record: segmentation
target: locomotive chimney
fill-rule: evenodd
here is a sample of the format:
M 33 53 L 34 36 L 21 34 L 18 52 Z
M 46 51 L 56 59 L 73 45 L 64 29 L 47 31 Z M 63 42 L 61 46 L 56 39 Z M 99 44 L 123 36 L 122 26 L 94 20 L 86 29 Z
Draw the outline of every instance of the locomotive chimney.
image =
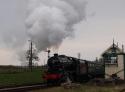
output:
M 58 57 L 58 53 L 56 53 L 55 52 L 54 57 Z

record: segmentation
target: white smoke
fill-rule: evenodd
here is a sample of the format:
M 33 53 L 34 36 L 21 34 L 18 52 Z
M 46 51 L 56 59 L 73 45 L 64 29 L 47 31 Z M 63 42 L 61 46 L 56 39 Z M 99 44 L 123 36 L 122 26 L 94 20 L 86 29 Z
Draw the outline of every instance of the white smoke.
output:
M 61 44 L 66 37 L 69 37 L 73 35 L 74 29 L 73 30 L 74 25 L 78 23 L 84 19 L 85 19 L 85 11 L 86 1 L 84 0 L 29 0 L 28 3 L 27 16 L 28 14 L 26 21 L 26 25 L 28 32 L 29 37 L 33 40 L 36 46 L 36 48 L 40 51 L 44 50 L 48 48 L 57 47 Z
M 0 50 L 1 56 L 3 52 L 2 48 L 7 54 L 4 54 L 4 57 L 6 57 L 10 58 L 8 55 L 8 51 L 11 55 L 12 53 L 11 57 L 14 59 L 11 61 L 16 61 L 13 63 L 18 64 L 15 62 L 20 61 L 22 62 L 20 63 L 25 63 L 26 61 L 26 51 L 29 47 L 27 46 L 29 45 L 28 41 L 29 37 L 35 44 L 36 48 L 40 51 L 39 52 L 48 48 L 58 48 L 65 38 L 72 36 L 74 32 L 74 28 L 73 30 L 74 25 L 85 19 L 85 13 L 86 1 L 84 0 L 27 0 L 29 1 L 23 0 L 19 0 L 5 1 L 7 0 L 3 1 L 6 5 L 2 6 L 5 10 L 3 11 L 1 7 L 1 15 L 4 17 L 0 17 L 1 21 L 0 42 Z M 27 8 L 27 3 L 28 3 L 28 7 Z M 5 64 L 8 64 L 6 61 Z M 11 64 L 10 60 L 9 63 L 10 64 Z M 9 47 L 10 50 L 8 50 Z M 25 28 L 26 26 L 26 30 Z

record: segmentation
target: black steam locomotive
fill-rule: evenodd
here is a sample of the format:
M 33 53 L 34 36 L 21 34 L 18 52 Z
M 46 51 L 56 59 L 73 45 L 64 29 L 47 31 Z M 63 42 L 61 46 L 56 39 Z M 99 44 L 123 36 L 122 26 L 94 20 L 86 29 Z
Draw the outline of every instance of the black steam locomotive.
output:
M 44 76 L 44 80 L 45 80 L 50 83 L 61 83 L 67 81 L 68 79 L 72 81 L 73 82 L 85 82 L 96 77 L 100 78 L 104 78 L 104 68 L 103 64 L 98 63 L 89 61 L 76 58 L 63 55 L 54 54 L 54 56 L 49 58 L 47 64 L 48 68 L 47 71 Z

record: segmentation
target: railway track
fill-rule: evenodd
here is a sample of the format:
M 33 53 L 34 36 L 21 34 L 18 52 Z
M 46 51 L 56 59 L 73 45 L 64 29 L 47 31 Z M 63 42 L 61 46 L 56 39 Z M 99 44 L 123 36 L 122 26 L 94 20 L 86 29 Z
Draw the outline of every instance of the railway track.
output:
M 37 84 L 39 85 L 34 84 L 36 85 L 31 85 L 27 86 L 29 85 L 25 86 L 15 87 L 6 88 L 2 88 L 1 87 L 0 92 L 27 92 L 31 90 L 40 89 L 50 87 L 46 85 L 48 84 Z

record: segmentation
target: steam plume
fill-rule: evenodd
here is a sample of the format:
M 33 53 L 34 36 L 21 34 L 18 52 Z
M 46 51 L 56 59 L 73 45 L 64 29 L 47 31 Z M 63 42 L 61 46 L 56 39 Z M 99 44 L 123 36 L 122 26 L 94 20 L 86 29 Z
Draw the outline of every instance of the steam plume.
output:
M 28 3 L 27 15 L 28 14 L 26 21 L 26 25 L 28 32 L 29 37 L 33 40 L 35 44 L 37 49 L 40 51 L 44 50 L 48 48 L 54 47 L 58 47 L 63 41 L 66 37 L 69 37 L 73 35 L 74 29 L 73 30 L 74 25 L 78 23 L 82 20 L 85 19 L 85 11 L 86 1 L 84 0 L 29 0 Z
M 0 12 L 2 14 L 1 18 L 3 22 L 1 24 L 0 39 L 0 50 L 1 56 L 4 50 L 7 54 L 4 54 L 3 58 L 8 56 L 8 51 L 13 59 L 15 65 L 16 63 L 17 65 L 17 61 L 21 61 L 21 63 L 25 63 L 26 61 L 26 59 L 25 54 L 29 43 L 26 41 L 30 38 L 32 39 L 35 44 L 37 49 L 40 51 L 44 50 L 47 48 L 54 48 L 58 47 L 62 43 L 64 39 L 73 35 L 74 29 L 73 30 L 74 25 L 85 19 L 85 11 L 86 1 L 84 0 L 27 0 L 14 0 L 12 1 L 8 0 L 7 4 L 9 4 L 5 6 L 1 6 L 6 10 Z M 4 59 L 2 60 L 5 61 L 5 64 L 11 64 L 10 59 L 7 63 Z M 26 10 L 27 4 L 28 2 L 28 7 Z M 25 13 L 27 13 L 27 16 L 25 16 Z M 6 0 L 4 2 L 4 3 L 6 3 Z M 23 23 L 25 22 L 26 24 Z M 26 30 L 25 28 L 26 25 Z M 2 17 L 3 15 L 3 19 Z M 9 51 L 8 49 L 9 47 Z

